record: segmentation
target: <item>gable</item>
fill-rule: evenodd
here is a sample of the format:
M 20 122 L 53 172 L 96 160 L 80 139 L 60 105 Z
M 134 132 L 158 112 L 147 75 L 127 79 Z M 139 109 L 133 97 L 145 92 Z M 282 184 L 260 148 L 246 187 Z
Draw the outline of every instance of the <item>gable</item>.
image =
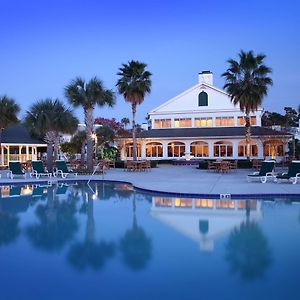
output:
M 175 112 L 196 111 L 200 111 L 202 112 L 214 110 L 239 110 L 239 106 L 234 106 L 230 99 L 229 95 L 225 92 L 219 89 L 205 83 L 200 83 L 178 95 L 149 112 L 151 113 L 160 113 Z M 205 97 L 202 97 L 206 92 L 208 100 L 207 98 L 208 105 L 203 105 L 199 106 L 199 104 L 203 103 Z M 199 97 L 200 93 L 202 95 Z

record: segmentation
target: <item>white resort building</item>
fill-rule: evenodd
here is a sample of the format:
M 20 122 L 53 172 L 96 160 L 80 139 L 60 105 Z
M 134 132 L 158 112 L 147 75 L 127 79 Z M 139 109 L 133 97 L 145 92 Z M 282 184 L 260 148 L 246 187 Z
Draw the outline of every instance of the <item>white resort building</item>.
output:
M 226 92 L 213 85 L 213 75 L 209 70 L 199 73 L 198 83 L 185 91 L 155 108 L 149 112 L 150 129 L 140 132 L 137 139 L 137 154 L 142 159 L 168 160 L 179 159 L 216 159 L 220 158 L 233 159 L 246 159 L 245 124 L 245 114 L 240 111 L 239 107 L 234 105 Z M 263 108 L 259 108 L 256 112 L 251 115 L 251 130 L 252 134 L 251 149 L 251 158 L 264 159 L 275 159 L 280 162 L 286 155 L 286 146 L 292 135 L 261 127 L 261 119 L 263 112 Z M 132 159 L 132 139 L 129 137 L 120 139 L 121 159 Z

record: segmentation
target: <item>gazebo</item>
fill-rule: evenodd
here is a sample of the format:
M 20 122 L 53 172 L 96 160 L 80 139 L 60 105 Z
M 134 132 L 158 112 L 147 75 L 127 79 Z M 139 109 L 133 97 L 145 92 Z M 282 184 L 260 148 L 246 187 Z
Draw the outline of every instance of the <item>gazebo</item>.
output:
M 20 125 L 16 125 L 3 130 L 1 140 L 0 163 L 1 166 L 7 166 L 10 161 L 16 161 L 25 162 L 29 160 L 34 160 L 41 159 L 42 153 L 45 152 L 45 147 L 47 146 L 43 141 L 36 139 L 32 138 L 29 133 L 24 126 Z

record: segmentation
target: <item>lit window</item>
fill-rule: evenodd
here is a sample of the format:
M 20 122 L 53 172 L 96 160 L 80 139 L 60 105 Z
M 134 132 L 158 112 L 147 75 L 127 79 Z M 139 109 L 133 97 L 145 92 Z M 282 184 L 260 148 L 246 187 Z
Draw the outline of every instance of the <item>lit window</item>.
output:
M 185 155 L 185 144 L 181 142 L 170 142 L 168 145 L 168 157 L 181 157 Z
M 161 128 L 171 128 L 171 119 L 155 119 L 154 124 L 154 128 L 158 129 Z
M 207 157 L 209 156 L 208 149 L 208 144 L 204 142 L 192 142 L 190 146 L 190 154 L 194 156 L 195 157 Z
M 192 127 L 192 122 L 191 118 L 177 118 L 179 119 L 175 119 L 174 122 L 174 127 L 178 128 L 181 127 Z
M 155 142 L 150 143 L 146 144 L 146 157 L 163 157 L 163 147 L 161 143 Z
M 238 156 L 241 157 L 246 157 L 247 155 L 247 148 L 246 141 L 243 141 L 239 143 L 238 148 Z M 256 142 L 252 141 L 250 143 L 250 156 L 253 157 L 257 157 L 258 155 L 258 147 Z
M 224 126 L 222 127 L 230 126 L 234 126 L 234 118 L 232 117 L 217 117 L 216 120 L 216 126 Z
M 126 152 L 126 157 L 133 157 L 133 143 L 126 144 L 126 148 L 125 146 Z M 137 143 L 136 145 L 137 151 L 137 157 L 140 157 L 141 155 L 141 145 Z
M 212 127 L 212 118 L 195 118 L 195 127 Z
M 233 153 L 232 143 L 225 141 L 219 141 L 214 144 L 214 157 L 232 157 Z
M 250 118 L 250 122 L 251 126 L 255 126 L 256 124 L 256 116 L 251 116 Z

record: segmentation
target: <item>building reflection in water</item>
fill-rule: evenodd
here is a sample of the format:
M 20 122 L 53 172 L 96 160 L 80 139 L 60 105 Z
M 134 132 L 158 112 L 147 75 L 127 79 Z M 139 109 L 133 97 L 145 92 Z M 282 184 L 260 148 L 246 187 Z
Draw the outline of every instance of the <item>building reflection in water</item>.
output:
M 237 228 L 248 219 L 248 221 L 256 222 L 262 218 L 261 205 L 261 201 L 257 200 L 245 201 L 247 200 L 232 200 L 181 198 L 159 197 L 155 196 L 152 199 L 151 215 L 158 220 L 198 243 L 201 250 L 209 252 L 214 250 L 214 241 L 223 236 L 229 233 L 235 228 Z

